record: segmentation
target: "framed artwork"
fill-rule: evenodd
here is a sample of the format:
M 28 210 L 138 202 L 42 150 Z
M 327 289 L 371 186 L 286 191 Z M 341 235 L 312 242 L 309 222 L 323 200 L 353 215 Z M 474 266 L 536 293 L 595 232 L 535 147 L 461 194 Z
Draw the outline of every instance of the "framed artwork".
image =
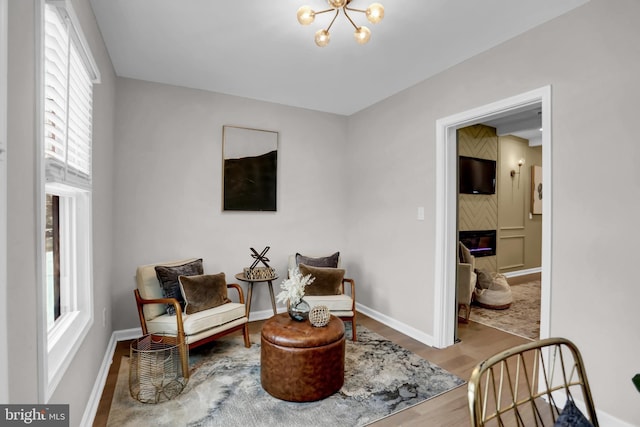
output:
M 223 211 L 276 211 L 278 132 L 272 131 L 225 125 L 223 125 Z
M 542 214 L 542 199 L 543 195 L 542 172 L 542 166 L 531 166 L 531 214 Z

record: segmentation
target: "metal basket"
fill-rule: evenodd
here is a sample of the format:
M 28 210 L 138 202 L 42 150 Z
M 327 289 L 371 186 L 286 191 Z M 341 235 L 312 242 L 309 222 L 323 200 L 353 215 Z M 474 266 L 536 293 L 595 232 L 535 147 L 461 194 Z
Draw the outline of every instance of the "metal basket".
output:
M 189 375 L 188 370 L 188 345 L 179 342 L 175 336 L 163 335 L 146 335 L 130 343 L 130 350 L 129 388 L 131 396 L 142 403 L 158 403 L 173 399 L 181 393 L 187 384 Z

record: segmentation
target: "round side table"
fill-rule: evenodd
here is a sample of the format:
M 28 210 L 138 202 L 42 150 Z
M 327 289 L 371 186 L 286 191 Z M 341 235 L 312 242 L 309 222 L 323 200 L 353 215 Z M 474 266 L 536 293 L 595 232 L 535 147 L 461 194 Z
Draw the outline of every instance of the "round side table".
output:
M 236 280 L 242 281 L 248 283 L 248 291 L 246 308 L 246 312 L 247 318 L 249 317 L 251 304 L 253 287 L 254 283 L 261 282 L 265 282 L 268 284 L 273 312 L 275 316 L 277 313 L 275 300 L 272 281 L 277 279 L 279 276 L 275 276 L 269 279 L 250 279 L 246 277 L 244 273 L 239 273 L 235 275 Z

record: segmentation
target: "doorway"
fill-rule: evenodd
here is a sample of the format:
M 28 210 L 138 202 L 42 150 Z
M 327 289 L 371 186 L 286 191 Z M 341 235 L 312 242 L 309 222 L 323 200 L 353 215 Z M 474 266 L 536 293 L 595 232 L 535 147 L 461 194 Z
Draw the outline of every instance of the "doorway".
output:
M 542 179 L 545 184 L 545 201 L 542 207 L 542 269 L 540 338 L 549 337 L 549 319 L 551 264 L 551 189 L 551 86 L 546 86 L 538 89 L 441 119 L 436 122 L 436 248 L 434 311 L 434 346 L 441 348 L 454 344 L 457 321 L 456 287 L 457 221 L 458 210 L 457 201 L 457 142 L 456 133 L 458 129 L 505 116 L 537 104 L 541 106 L 542 126 L 545 130 L 542 135 L 542 156 L 544 165 Z

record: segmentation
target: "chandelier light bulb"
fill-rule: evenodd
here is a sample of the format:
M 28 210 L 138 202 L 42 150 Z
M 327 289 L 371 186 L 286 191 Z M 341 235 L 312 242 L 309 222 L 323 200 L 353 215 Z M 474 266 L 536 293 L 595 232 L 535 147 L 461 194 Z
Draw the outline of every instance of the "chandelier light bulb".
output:
M 336 9 L 344 7 L 347 3 L 349 1 L 345 0 L 328 0 L 328 4 L 332 7 Z
M 365 44 L 370 40 L 371 34 L 370 30 L 366 27 L 362 26 L 357 28 L 354 32 L 354 36 L 357 43 L 363 45 L 361 44 Z
M 322 30 L 318 30 L 315 34 L 315 43 L 320 47 L 324 47 L 328 45 L 330 40 L 330 35 L 328 31 L 324 29 L 320 29 Z
M 384 6 L 379 3 L 373 3 L 367 8 L 365 13 L 367 18 L 371 23 L 376 24 L 380 22 L 384 17 Z
M 308 6 L 303 6 L 298 9 L 297 13 L 297 17 L 298 21 L 301 25 L 308 25 L 315 21 L 315 12 Z

